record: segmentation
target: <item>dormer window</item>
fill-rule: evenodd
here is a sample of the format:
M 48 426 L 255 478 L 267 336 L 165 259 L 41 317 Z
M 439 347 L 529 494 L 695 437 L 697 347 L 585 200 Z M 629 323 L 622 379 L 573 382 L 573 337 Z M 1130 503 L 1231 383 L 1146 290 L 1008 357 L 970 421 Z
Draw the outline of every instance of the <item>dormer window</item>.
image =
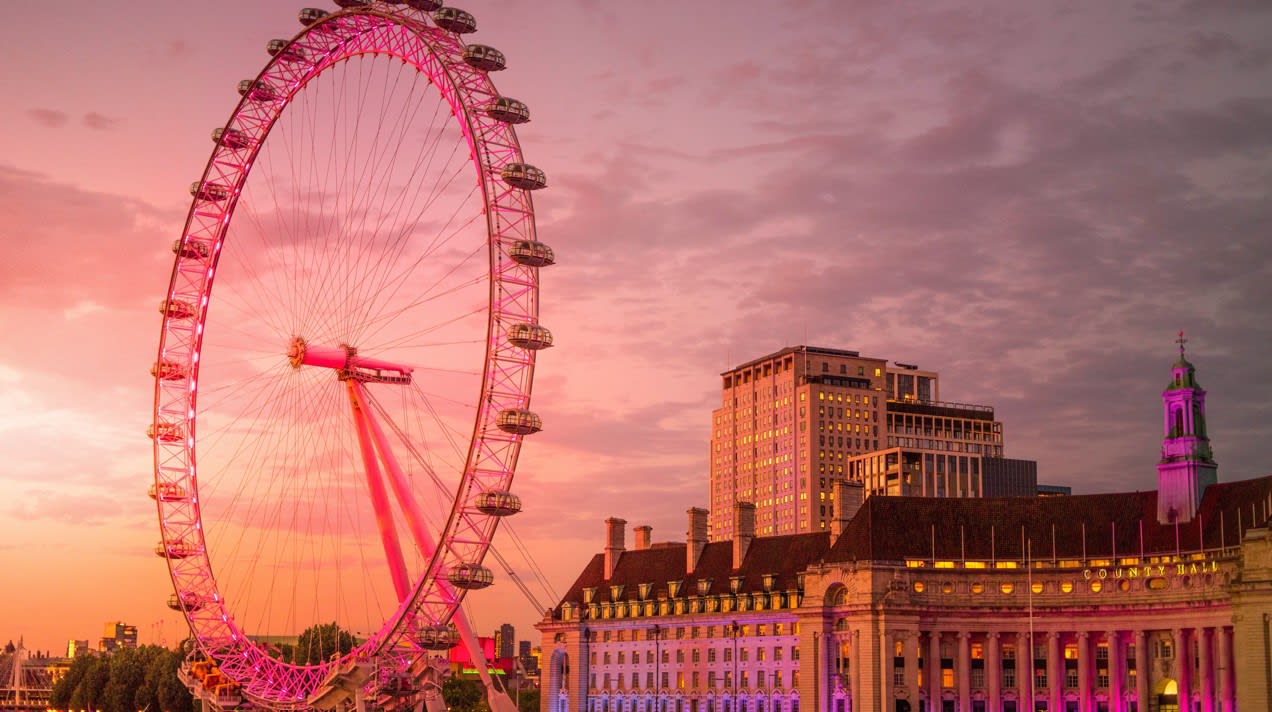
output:
M 700 597 L 709 594 L 712 583 L 712 579 L 706 578 L 697 580 L 697 592 Z

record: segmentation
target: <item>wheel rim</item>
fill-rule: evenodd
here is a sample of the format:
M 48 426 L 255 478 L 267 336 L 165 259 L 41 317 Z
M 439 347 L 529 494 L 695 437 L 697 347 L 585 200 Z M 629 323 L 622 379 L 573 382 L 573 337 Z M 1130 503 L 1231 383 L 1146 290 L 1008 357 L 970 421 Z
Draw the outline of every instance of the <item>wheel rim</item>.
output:
M 420 12 L 371 4 L 338 12 L 311 24 L 276 52 L 255 80 L 240 86 L 244 97 L 223 129 L 193 200 L 170 280 L 155 371 L 155 498 L 176 600 L 204 652 L 255 701 L 275 707 L 299 707 L 327 673 L 332 661 L 301 665 L 280 661 L 247 636 L 326 622 L 326 611 L 366 603 L 369 619 L 352 623 L 367 638 L 351 656 L 407 658 L 416 652 L 416 631 L 449 621 L 465 590 L 446 583 L 481 563 L 503 509 L 489 507 L 490 493 L 509 492 L 522 437 L 538 429 L 528 409 L 537 342 L 525 336 L 538 323 L 537 267 L 552 262 L 522 257 L 526 245 L 537 245 L 530 191 L 544 182 L 523 162 L 509 112 L 486 75 L 463 61 L 464 43 Z M 386 596 L 382 566 L 368 588 L 336 605 L 304 601 L 276 620 L 288 598 L 258 591 L 279 586 L 280 576 L 262 576 L 260 566 L 313 570 L 291 578 L 291 599 L 340 588 L 350 547 L 366 547 L 369 518 L 356 505 L 349 476 L 360 474 L 347 397 L 334 370 L 315 367 L 300 355 L 347 344 L 363 355 L 413 367 L 411 385 L 363 381 L 363 406 L 379 420 L 414 482 L 414 496 L 432 499 L 436 553 L 418 553 L 406 566 L 409 591 Z M 416 147 L 423 90 L 431 90 L 447 131 L 432 118 L 425 124 L 423 148 Z M 459 151 L 463 175 L 433 168 L 441 151 Z M 284 552 L 309 547 L 327 553 L 287 559 Z M 367 98 L 384 97 L 379 113 L 364 111 Z M 444 476 L 446 494 L 439 497 L 431 476 Z M 375 569 L 373 549 L 358 571 Z M 362 161 L 338 153 L 366 149 Z M 390 516 L 400 532 L 410 516 Z M 319 503 L 340 512 L 318 517 Z M 333 539 L 331 527 L 354 532 Z

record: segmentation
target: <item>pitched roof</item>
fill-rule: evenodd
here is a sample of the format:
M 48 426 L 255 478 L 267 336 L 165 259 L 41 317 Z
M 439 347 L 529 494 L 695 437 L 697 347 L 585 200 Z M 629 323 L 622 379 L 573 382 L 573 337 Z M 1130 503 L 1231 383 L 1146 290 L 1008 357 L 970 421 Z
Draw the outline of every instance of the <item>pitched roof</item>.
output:
M 1272 507 L 1272 477 L 1211 485 L 1206 491 L 1196 518 L 1179 526 L 1158 523 L 1156 491 L 1055 497 L 958 499 L 906 497 L 869 497 L 826 556 L 827 561 L 900 561 L 908 559 L 1023 560 L 1026 555 L 1035 560 L 1109 558 L 1238 545 L 1242 530 L 1266 520 Z
M 660 544 L 648 549 L 624 551 L 620 554 L 610 580 L 604 580 L 604 557 L 601 553 L 594 556 L 564 595 L 562 601 L 582 602 L 585 588 L 596 588 L 595 602 L 601 603 L 613 601 L 611 587 L 620 584 L 623 588 L 617 600 L 639 600 L 639 584 L 652 584 L 646 599 L 669 597 L 668 582 L 681 581 L 680 595 L 697 595 L 699 581 L 710 579 L 709 594 L 729 592 L 730 577 L 743 576 L 741 591 L 762 591 L 764 575 L 776 575 L 773 590 L 796 589 L 797 575 L 822 558 L 830 545 L 829 533 L 820 532 L 757 538 L 753 540 L 739 569 L 732 569 L 732 541 L 706 543 L 694 572 L 686 572 L 686 543 Z

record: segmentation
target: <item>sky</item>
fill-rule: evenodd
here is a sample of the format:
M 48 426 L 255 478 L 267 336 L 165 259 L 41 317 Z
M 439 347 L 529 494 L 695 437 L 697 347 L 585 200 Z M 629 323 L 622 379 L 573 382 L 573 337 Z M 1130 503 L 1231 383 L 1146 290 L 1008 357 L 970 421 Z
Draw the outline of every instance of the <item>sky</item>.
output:
M 557 253 L 559 264 L 542 272 L 542 318 L 558 344 L 540 356 L 532 402 L 546 426 L 525 445 L 514 488 L 526 506 L 513 525 L 545 575 L 542 588 L 560 593 L 602 546 L 605 517 L 652 525 L 654 540 L 684 540 L 686 508 L 706 505 L 709 425 L 724 369 L 786 346 L 804 344 L 850 349 L 939 371 L 944 400 L 992 405 L 1004 426 L 1007 456 L 1038 460 L 1040 480 L 1086 493 L 1153 489 L 1161 433 L 1160 398 L 1182 329 L 1207 400 L 1220 481 L 1269 475 L 1265 446 L 1272 408 L 1272 6 L 1258 0 L 1127 2 L 648 2 L 471 0 L 479 42 L 502 49 L 510 63 L 494 83 L 530 106 L 534 120 L 517 131 L 527 159 L 547 172 L 550 187 L 534 196 L 539 234 Z M 153 550 L 156 539 L 149 440 L 158 312 L 189 201 L 187 187 L 208 160 L 210 129 L 223 124 L 238 99 L 233 87 L 264 65 L 266 41 L 296 33 L 295 6 L 276 2 L 165 3 L 147 0 L 112 6 L 69 0 L 56 5 L 14 4 L 0 30 L 6 101 L 0 114 L 0 387 L 7 405 L 0 417 L 0 637 L 57 653 L 71 637 L 96 641 L 106 620 L 137 624 L 143 642 L 177 642 L 184 624 L 163 605 L 172 588 Z M 486 635 L 507 620 L 528 640 L 537 612 L 507 582 L 469 598 L 474 626 Z M 521 563 L 503 534 L 495 545 Z

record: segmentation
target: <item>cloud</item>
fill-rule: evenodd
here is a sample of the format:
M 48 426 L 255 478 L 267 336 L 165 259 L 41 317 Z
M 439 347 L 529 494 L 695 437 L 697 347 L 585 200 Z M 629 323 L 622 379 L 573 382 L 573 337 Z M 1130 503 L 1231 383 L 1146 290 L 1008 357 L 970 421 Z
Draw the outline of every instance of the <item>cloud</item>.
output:
M 67 114 L 61 111 L 44 108 L 35 108 L 28 110 L 28 116 L 38 123 L 48 128 L 60 128 L 66 125 L 68 118 Z
M 114 128 L 117 124 L 119 120 L 108 117 L 96 112 L 89 112 L 83 115 L 83 124 L 88 128 L 95 130 L 108 130 Z

